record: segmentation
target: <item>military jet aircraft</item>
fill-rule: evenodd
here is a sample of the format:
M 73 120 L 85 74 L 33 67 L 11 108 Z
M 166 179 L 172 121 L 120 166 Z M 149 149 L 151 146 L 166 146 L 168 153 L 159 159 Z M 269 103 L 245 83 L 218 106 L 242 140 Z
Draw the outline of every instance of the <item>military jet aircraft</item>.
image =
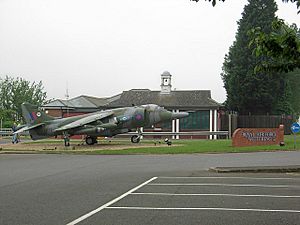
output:
M 85 142 L 89 145 L 97 144 L 97 137 L 101 136 L 106 137 L 111 137 L 120 134 L 129 132 L 135 129 L 139 130 L 139 128 L 143 127 L 147 128 L 159 123 L 189 116 L 187 112 L 179 112 L 173 113 L 157 105 L 153 104 L 112 109 L 108 110 L 104 110 L 92 113 L 76 116 L 58 119 L 50 116 L 36 106 L 28 103 L 24 103 L 21 105 L 22 111 L 22 115 L 26 122 L 25 126 L 15 132 L 16 133 L 20 133 L 25 131 L 29 131 L 31 138 L 35 140 L 47 138 L 52 136 L 63 135 L 65 140 L 65 145 L 69 147 L 69 137 L 73 135 L 86 135 Z M 131 136 L 131 141 L 137 144 L 140 140 L 141 134 Z

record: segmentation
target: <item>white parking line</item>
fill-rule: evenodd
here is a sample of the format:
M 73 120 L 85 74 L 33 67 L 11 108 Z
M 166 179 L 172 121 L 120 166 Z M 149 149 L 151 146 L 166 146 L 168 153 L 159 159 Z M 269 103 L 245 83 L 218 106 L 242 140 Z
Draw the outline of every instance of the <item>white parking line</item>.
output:
M 274 212 L 293 213 L 300 213 L 300 211 L 298 210 L 280 210 L 260 209 L 249 209 L 241 208 L 243 209 L 233 208 L 164 208 L 146 207 L 106 207 L 106 209 L 112 209 L 137 210 L 198 210 L 223 211 L 244 211 L 263 212 Z
M 212 193 L 207 194 L 203 193 L 181 193 L 183 194 L 175 193 L 156 193 L 138 192 L 134 192 L 146 185 L 151 186 L 214 186 L 237 187 L 254 187 L 277 188 L 300 188 L 300 186 L 294 185 L 277 185 L 255 184 L 249 184 L 207 183 L 150 183 L 158 178 L 167 179 L 236 179 L 259 180 L 290 180 L 295 178 L 277 178 L 245 177 L 154 177 L 128 191 L 120 196 L 101 206 L 87 213 L 67 224 L 68 225 L 74 225 L 88 218 L 104 209 L 134 210 L 199 210 L 222 211 L 241 211 L 264 212 L 270 212 L 293 213 L 300 213 L 300 210 L 292 210 L 270 209 L 262 209 L 230 208 L 203 208 L 199 207 L 185 208 L 177 208 L 169 207 L 171 208 L 157 207 L 144 207 L 120 206 L 118 207 L 110 206 L 117 202 L 129 195 L 140 195 L 175 196 L 218 196 L 241 197 L 254 197 L 277 198 L 300 198 L 300 196 L 286 195 L 251 195 Z
M 83 215 L 77 219 L 73 220 L 73 221 L 68 223 L 67 225 L 74 225 L 80 222 L 97 213 L 111 205 L 117 202 L 133 192 L 146 185 L 156 179 L 158 178 L 156 177 L 154 177 L 150 179 L 136 187 L 132 189 L 120 196 L 103 205 L 92 211 L 84 215 Z
M 300 198 L 300 196 L 293 196 L 275 195 L 250 195 L 232 194 L 210 194 L 206 193 L 200 194 L 187 194 L 181 193 L 183 194 L 175 193 L 150 193 L 135 192 L 130 194 L 131 195 L 144 195 L 169 196 L 221 196 L 238 197 L 259 197 L 276 198 Z
M 299 178 L 281 178 L 263 177 L 172 177 L 162 176 L 157 178 L 168 179 L 237 179 L 254 180 L 300 180 Z
M 155 183 L 151 184 L 147 184 L 150 186 L 217 186 L 236 187 L 258 187 L 275 188 L 300 188 L 300 186 L 292 185 L 270 185 L 252 184 L 233 184 L 215 183 Z

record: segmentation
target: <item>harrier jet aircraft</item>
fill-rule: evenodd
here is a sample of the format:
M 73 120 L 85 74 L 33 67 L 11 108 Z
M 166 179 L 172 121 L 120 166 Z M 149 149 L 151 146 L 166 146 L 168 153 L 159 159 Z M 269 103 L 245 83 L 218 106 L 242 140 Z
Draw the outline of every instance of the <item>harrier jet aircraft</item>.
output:
M 16 133 L 20 133 L 25 131 L 29 131 L 31 138 L 35 140 L 51 137 L 52 136 L 63 135 L 65 139 L 65 145 L 69 146 L 69 137 L 73 135 L 86 135 L 85 140 L 88 145 L 92 145 L 97 143 L 97 137 L 101 136 L 106 137 L 111 137 L 120 134 L 129 132 L 135 129 L 139 130 L 142 127 L 150 127 L 158 123 L 159 123 L 189 116 L 187 112 L 179 112 L 173 113 L 157 105 L 153 104 L 112 109 L 108 110 L 104 110 L 92 113 L 65 118 L 58 119 L 50 116 L 36 106 L 28 103 L 22 103 L 22 115 L 26 122 L 25 126 L 15 132 Z M 137 144 L 140 140 L 141 134 L 131 136 L 131 141 Z

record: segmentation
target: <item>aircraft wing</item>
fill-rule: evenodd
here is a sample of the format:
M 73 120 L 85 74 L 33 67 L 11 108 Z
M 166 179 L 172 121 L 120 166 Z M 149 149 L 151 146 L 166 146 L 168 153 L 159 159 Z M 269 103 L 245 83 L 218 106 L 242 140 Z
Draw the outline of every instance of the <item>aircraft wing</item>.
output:
M 25 126 L 13 133 L 15 134 L 22 133 L 22 132 L 30 130 L 38 127 L 44 125 L 44 123 L 38 123 L 40 124 L 36 124 L 31 126 Z
M 102 112 L 95 114 L 90 115 L 82 118 L 56 129 L 55 131 L 64 131 L 75 128 L 91 123 L 109 116 L 113 115 L 113 111 L 105 111 L 107 112 Z

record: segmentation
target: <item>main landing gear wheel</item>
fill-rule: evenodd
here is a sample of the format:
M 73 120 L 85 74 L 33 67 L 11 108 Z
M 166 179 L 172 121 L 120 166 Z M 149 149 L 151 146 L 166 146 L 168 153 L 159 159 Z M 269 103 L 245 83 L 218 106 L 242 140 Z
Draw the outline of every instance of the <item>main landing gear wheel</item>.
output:
M 95 137 L 87 136 L 85 140 L 87 145 L 93 145 L 97 143 L 97 138 Z
M 133 135 L 131 138 L 131 142 L 134 143 L 139 143 L 140 141 L 140 136 L 136 135 Z

